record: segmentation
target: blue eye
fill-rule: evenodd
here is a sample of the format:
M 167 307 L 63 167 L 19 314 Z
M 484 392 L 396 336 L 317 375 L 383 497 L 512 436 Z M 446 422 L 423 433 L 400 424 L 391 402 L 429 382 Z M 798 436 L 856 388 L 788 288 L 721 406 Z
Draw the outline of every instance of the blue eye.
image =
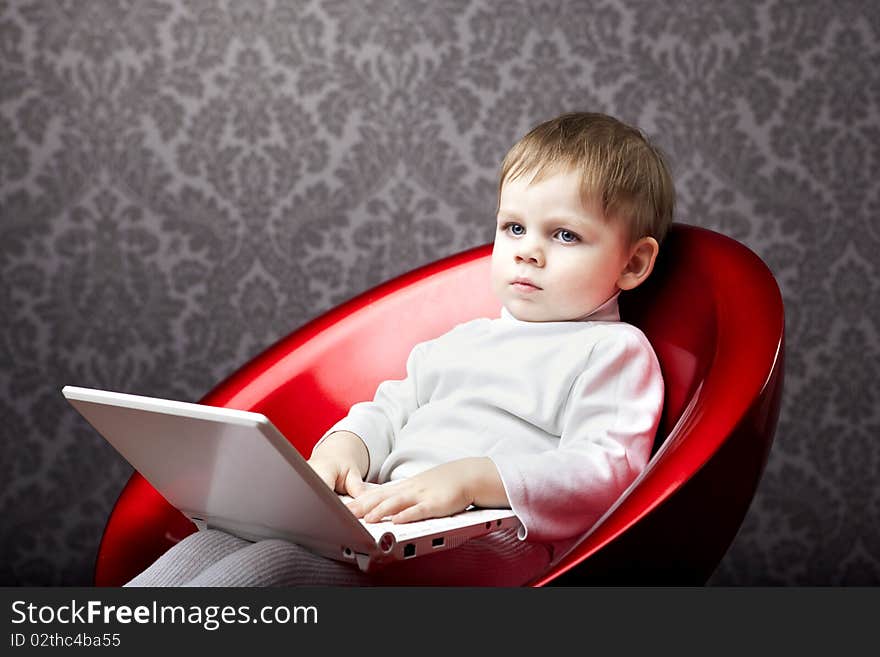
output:
M 515 223 L 509 223 L 504 226 L 504 231 L 510 231 L 512 235 L 517 236 L 522 236 L 525 232 L 525 228 L 519 224 Z
M 560 229 L 557 233 L 562 241 L 566 243 L 573 243 L 579 240 L 578 236 L 570 231 L 564 229 Z

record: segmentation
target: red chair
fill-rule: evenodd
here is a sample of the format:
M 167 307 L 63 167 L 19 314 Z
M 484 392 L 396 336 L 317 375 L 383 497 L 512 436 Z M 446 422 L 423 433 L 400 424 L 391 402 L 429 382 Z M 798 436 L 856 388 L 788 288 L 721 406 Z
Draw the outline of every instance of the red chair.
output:
M 621 318 L 642 328 L 655 347 L 665 377 L 666 401 L 650 466 L 604 519 L 556 566 L 531 584 L 538 586 L 553 584 L 704 584 L 726 552 L 741 524 L 765 466 L 778 415 L 783 378 L 784 322 L 782 298 L 771 272 L 753 252 L 735 240 L 706 229 L 674 223 L 664 243 L 652 277 L 638 289 L 620 295 Z M 496 317 L 501 309 L 488 286 L 491 245 L 484 245 L 422 267 L 368 291 L 317 318 L 270 347 L 209 392 L 201 403 L 265 413 L 305 457 L 315 442 L 354 402 L 371 398 L 381 380 L 404 376 L 406 358 L 413 344 L 441 334 L 458 323 L 480 316 Z M 194 525 L 160 496 L 137 472 L 129 480 L 111 514 L 100 545 L 95 572 L 95 585 L 120 585 L 145 568 L 173 544 L 195 530 Z

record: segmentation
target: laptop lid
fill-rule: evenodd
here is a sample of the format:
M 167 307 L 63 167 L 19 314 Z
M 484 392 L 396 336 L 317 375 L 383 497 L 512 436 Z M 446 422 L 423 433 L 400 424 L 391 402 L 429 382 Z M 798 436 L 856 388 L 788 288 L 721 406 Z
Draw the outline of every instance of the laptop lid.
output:
M 172 505 L 196 522 L 222 528 L 252 540 L 275 537 L 320 545 L 322 553 L 328 546 L 364 551 L 371 550 L 375 541 L 333 492 L 325 485 L 297 451 L 263 414 L 66 385 L 61 392 L 96 430 Z

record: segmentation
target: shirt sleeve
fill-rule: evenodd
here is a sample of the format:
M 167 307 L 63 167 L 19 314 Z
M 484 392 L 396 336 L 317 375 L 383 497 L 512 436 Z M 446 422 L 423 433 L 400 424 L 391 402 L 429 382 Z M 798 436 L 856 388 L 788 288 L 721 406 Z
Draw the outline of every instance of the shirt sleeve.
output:
M 538 454 L 494 454 L 490 456 L 498 469 L 512 508 L 523 524 L 525 531 L 520 537 L 536 541 L 553 541 L 571 537 L 587 531 L 611 506 L 647 465 L 663 405 L 664 386 L 656 355 L 644 335 L 628 331 L 602 337 L 592 348 L 583 371 L 572 385 L 562 416 L 562 431 L 557 448 Z
M 406 366 L 406 376 L 400 380 L 386 380 L 379 385 L 372 401 L 359 402 L 351 406 L 347 415 L 335 424 L 321 437 L 316 446 L 334 432 L 341 431 L 349 431 L 358 435 L 366 445 L 369 456 L 369 470 L 364 480 L 376 482 L 382 464 L 388 456 L 396 443 L 398 435 L 410 416 L 419 406 L 419 380 L 426 349 L 430 341 L 416 344 L 409 355 Z

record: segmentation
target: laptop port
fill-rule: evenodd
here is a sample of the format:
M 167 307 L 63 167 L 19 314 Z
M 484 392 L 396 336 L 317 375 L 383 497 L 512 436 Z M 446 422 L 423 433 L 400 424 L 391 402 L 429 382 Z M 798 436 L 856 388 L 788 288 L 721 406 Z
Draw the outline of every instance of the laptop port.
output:
M 432 547 L 436 548 L 444 545 L 445 541 L 444 537 L 438 537 L 440 538 L 436 538 L 432 539 Z
M 416 552 L 416 545 L 413 543 L 408 543 L 404 546 L 404 550 L 403 552 L 404 558 L 409 558 L 415 556 Z

